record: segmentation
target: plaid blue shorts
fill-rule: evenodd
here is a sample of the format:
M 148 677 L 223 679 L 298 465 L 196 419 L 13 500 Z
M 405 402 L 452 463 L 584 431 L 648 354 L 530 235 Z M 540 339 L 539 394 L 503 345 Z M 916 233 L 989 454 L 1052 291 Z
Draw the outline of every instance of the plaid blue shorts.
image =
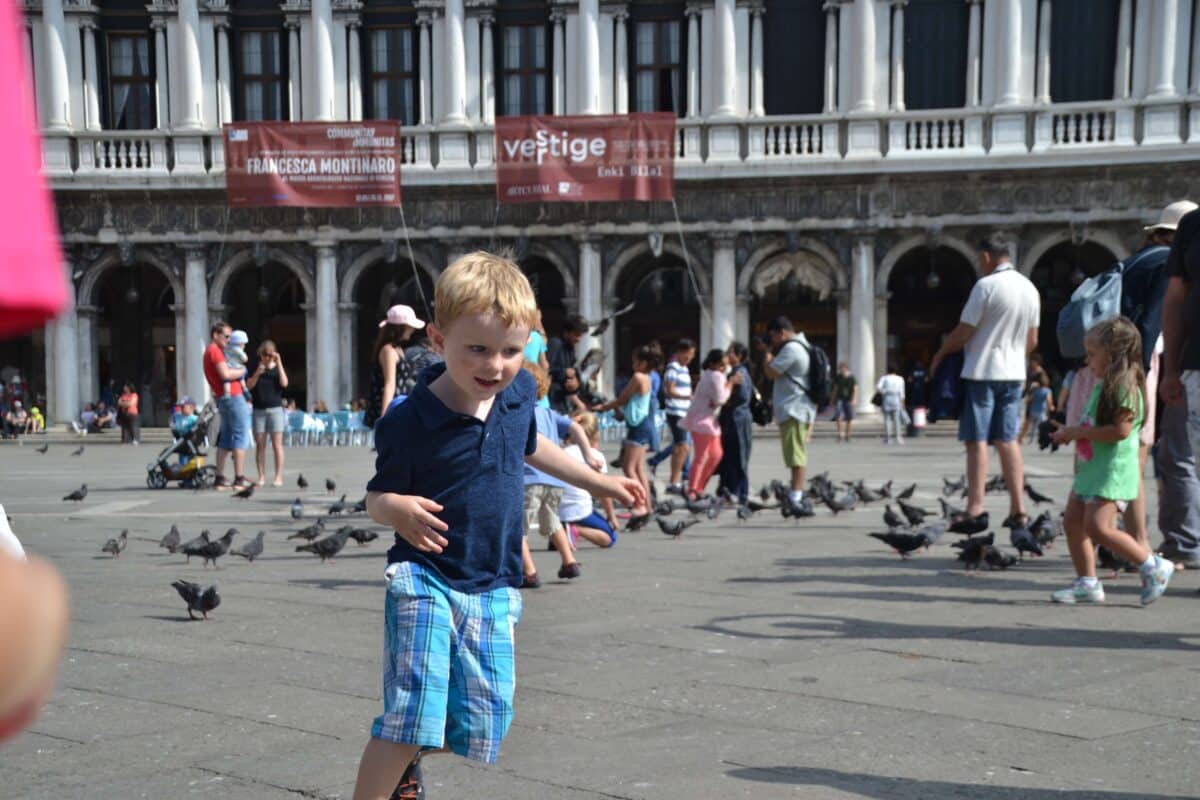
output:
M 515 681 L 514 634 L 523 604 L 518 591 L 507 586 L 473 595 L 452 590 L 437 573 L 411 562 L 400 562 L 388 586 L 385 612 L 384 713 L 373 721 L 371 737 L 402 744 L 416 744 L 427 750 L 444 748 L 475 761 L 495 763 L 501 742 L 512 722 Z

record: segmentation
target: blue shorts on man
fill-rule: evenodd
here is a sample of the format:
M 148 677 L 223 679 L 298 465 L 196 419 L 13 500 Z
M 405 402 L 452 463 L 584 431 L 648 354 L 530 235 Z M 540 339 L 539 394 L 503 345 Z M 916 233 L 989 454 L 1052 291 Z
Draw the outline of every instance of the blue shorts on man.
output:
M 536 451 L 538 433 L 534 423 L 535 384 L 524 370 L 496 397 L 486 422 L 448 409 L 427 386 L 445 371 L 444 363 L 427 368 L 407 401 L 378 420 L 376 432 L 376 473 L 367 486 L 368 491 L 421 496 L 441 504 L 448 543 L 441 554 L 418 551 L 397 534 L 387 560 L 397 566 L 386 589 L 384 713 L 374 721 L 372 737 L 433 750 L 444 747 L 467 758 L 492 763 L 511 721 L 514 686 L 514 630 L 522 608 L 516 588 L 522 583 L 523 481 L 524 457 Z

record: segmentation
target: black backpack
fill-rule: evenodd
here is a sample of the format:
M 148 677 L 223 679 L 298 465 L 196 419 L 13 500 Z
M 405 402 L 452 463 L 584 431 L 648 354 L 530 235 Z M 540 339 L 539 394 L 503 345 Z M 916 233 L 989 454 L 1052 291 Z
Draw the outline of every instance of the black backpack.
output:
M 809 397 L 819 411 L 828 406 L 832 399 L 833 391 L 833 383 L 831 362 L 826 352 L 820 347 L 809 342 L 806 346 L 809 357 L 809 363 L 807 379 L 807 385 L 803 385 L 789 374 L 788 377 L 796 383 Z

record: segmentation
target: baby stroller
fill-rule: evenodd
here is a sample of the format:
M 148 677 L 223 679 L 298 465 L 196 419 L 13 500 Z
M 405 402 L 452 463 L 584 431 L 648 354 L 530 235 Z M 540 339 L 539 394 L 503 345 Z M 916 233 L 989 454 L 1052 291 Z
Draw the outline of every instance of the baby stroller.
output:
M 209 445 L 208 430 L 216 414 L 215 405 L 210 401 L 199 411 L 197 423 L 190 431 L 182 434 L 172 429 L 175 440 L 158 454 L 155 461 L 147 466 L 147 485 L 153 489 L 164 489 L 170 482 L 178 481 L 183 488 L 213 488 L 216 480 L 216 467 L 205 464 L 205 458 Z

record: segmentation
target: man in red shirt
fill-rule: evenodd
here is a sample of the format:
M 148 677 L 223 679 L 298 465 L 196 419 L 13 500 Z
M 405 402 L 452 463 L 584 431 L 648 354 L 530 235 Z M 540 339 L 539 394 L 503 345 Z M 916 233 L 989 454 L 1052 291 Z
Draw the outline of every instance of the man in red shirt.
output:
M 216 488 L 220 490 L 229 488 L 231 484 L 225 478 L 224 469 L 229 453 L 233 453 L 235 479 L 232 485 L 240 488 L 252 484 L 244 475 L 245 455 L 250 442 L 250 405 L 247 398 L 243 396 L 241 379 L 245 374 L 245 368 L 231 368 L 227 365 L 224 349 L 230 338 L 231 326 L 219 319 L 211 326 L 210 343 L 204 352 L 203 365 L 205 376 L 217 404 L 220 421 L 220 429 L 218 437 L 216 467 L 217 471 Z

